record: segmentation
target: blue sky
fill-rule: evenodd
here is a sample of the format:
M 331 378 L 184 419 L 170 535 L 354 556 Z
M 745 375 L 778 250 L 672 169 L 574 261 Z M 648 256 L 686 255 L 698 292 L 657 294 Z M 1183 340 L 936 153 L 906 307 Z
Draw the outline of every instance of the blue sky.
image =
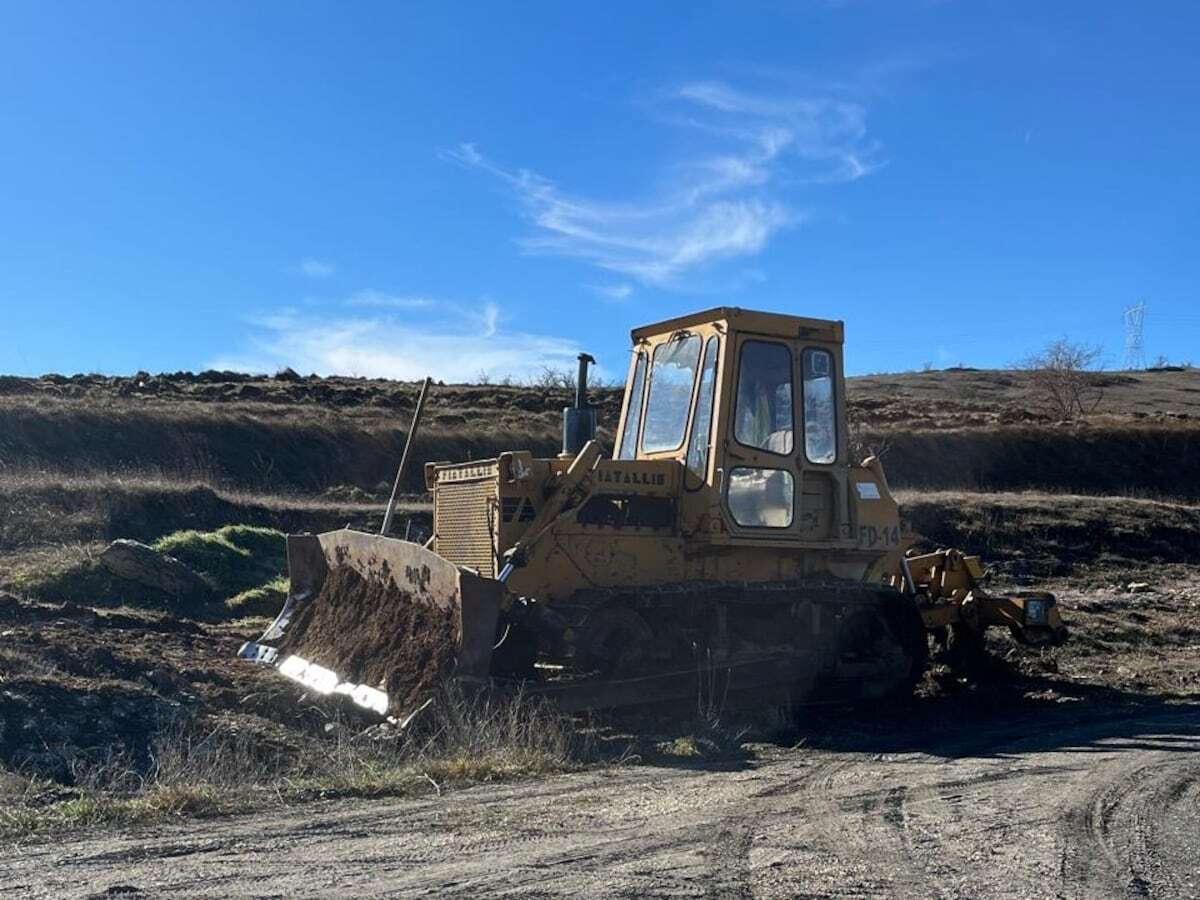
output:
M 1110 365 L 1122 363 L 1122 309 L 1146 300 L 1146 356 L 1200 362 L 1200 52 L 1200 7 L 1193 3 L 795 2 L 684 4 L 53 3 L 6 2 L 0 14 L 0 371 L 14 373 L 238 368 L 458 380 L 523 375 L 590 349 L 611 377 L 624 377 L 630 327 L 709 306 L 732 305 L 846 320 L 850 373 L 952 365 L 1005 366 L 1059 335 L 1103 346 Z

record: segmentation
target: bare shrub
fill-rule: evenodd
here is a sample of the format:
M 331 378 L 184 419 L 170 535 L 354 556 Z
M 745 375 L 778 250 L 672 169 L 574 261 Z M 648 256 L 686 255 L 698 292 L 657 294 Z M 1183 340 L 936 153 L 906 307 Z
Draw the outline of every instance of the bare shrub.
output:
M 326 734 L 299 748 L 280 744 L 243 721 L 211 718 L 165 721 L 152 743 L 148 763 L 128 752 L 115 751 L 80 756 L 68 762 L 74 787 L 70 801 L 47 803 L 40 799 L 46 788 L 40 780 L 14 775 L 1 784 L 5 796 L 19 795 L 15 807 L 0 810 L 0 836 L 94 825 L 151 822 L 178 815 L 211 816 L 253 808 L 266 802 L 285 803 L 330 796 L 398 796 L 465 783 L 563 771 L 594 759 L 594 740 L 544 700 L 519 694 L 502 696 L 446 686 L 406 729 L 386 723 L 364 729 L 360 720 L 347 721 L 334 714 Z
M 589 737 L 576 728 L 576 724 L 542 699 L 520 694 L 501 696 L 486 692 L 469 692 L 447 685 L 405 730 L 384 726 L 358 733 L 344 731 L 332 742 L 312 747 L 303 766 L 325 789 L 367 795 L 395 792 L 397 782 L 430 781 L 439 788 L 444 783 L 485 780 L 561 771 L 592 758 L 595 749 Z
M 268 746 L 249 732 L 218 721 L 201 724 L 173 722 L 161 730 L 155 742 L 151 768 L 147 776 L 147 783 L 159 787 L 175 787 L 203 785 L 216 788 L 234 788 L 257 784 L 269 784 L 291 768 L 292 760 L 286 752 Z
M 1193 368 L 1192 361 L 1172 361 L 1164 354 L 1159 354 L 1151 364 L 1147 367 L 1147 371 L 1163 370 L 1168 371 L 1182 371 Z
M 860 422 L 851 421 L 848 428 L 850 457 L 858 464 L 873 456 L 882 460 L 891 449 L 891 442 L 888 437 L 869 433 Z
M 570 370 L 543 365 L 538 373 L 530 377 L 529 386 L 547 389 L 574 389 L 576 380 L 576 374 Z
M 1073 421 L 1094 412 L 1103 398 L 1103 390 L 1093 376 L 1101 356 L 1101 348 L 1070 341 L 1065 337 L 1051 342 L 1042 350 L 1021 361 L 1017 367 L 1030 373 L 1032 386 L 1036 397 L 1046 410 L 1063 421 Z
M 556 368 L 551 366 L 543 365 L 538 373 L 528 379 L 528 386 L 546 389 L 565 389 L 574 390 L 577 378 L 577 371 L 567 368 Z M 623 381 L 606 380 L 599 376 L 596 366 L 588 370 L 587 387 L 591 390 L 613 389 L 625 386 Z
M 50 677 L 59 673 L 58 665 L 25 648 L 18 648 L 0 647 L 0 681 L 7 675 L 42 677 Z

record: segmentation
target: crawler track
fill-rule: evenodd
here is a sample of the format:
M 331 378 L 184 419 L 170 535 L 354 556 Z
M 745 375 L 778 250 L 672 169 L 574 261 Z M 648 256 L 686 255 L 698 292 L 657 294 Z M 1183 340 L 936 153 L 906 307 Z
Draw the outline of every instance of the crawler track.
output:
M 549 605 L 553 615 L 570 640 L 555 640 L 562 658 L 571 677 L 561 682 L 548 681 L 525 688 L 555 699 L 564 709 L 609 708 L 663 700 L 694 698 L 699 674 L 710 689 L 738 699 L 738 705 L 826 703 L 877 699 L 908 694 L 925 668 L 927 644 L 920 616 L 910 598 L 888 588 L 829 579 L 771 583 L 691 583 L 579 592 L 570 602 Z

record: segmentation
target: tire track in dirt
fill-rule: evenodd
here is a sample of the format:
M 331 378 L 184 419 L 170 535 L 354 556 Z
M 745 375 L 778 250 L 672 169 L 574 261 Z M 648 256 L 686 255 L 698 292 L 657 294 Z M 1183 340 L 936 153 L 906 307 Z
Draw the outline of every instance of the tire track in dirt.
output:
M 260 816 L 109 834 L 81 834 L 64 841 L 35 844 L 0 859 L 0 893 L 18 884 L 29 898 L 85 896 L 117 885 L 134 885 L 150 896 L 313 895 L 489 896 L 990 897 L 1196 897 L 1200 849 L 1200 712 L 1188 710 L 1124 720 L 1100 719 L 1014 733 L 1011 725 L 931 744 L 936 753 L 913 750 L 883 755 L 853 749 L 777 751 L 740 772 L 638 768 L 582 773 L 542 781 L 479 787 L 411 801 L 342 802 L 261 812 Z
M 1064 817 L 1063 880 L 1111 895 L 1131 898 L 1200 896 L 1200 863 L 1196 842 L 1200 832 L 1200 811 L 1195 800 L 1200 792 L 1200 761 L 1194 758 L 1181 762 L 1178 748 L 1155 754 L 1120 771 L 1085 795 Z M 1199 741 L 1189 755 L 1200 754 Z

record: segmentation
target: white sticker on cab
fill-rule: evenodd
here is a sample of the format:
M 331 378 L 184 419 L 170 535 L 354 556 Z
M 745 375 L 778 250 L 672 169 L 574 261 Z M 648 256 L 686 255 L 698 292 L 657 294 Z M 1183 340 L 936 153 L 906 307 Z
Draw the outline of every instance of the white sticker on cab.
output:
M 876 500 L 880 499 L 880 495 L 878 485 L 873 482 L 859 482 L 856 485 L 860 499 L 869 500 Z

